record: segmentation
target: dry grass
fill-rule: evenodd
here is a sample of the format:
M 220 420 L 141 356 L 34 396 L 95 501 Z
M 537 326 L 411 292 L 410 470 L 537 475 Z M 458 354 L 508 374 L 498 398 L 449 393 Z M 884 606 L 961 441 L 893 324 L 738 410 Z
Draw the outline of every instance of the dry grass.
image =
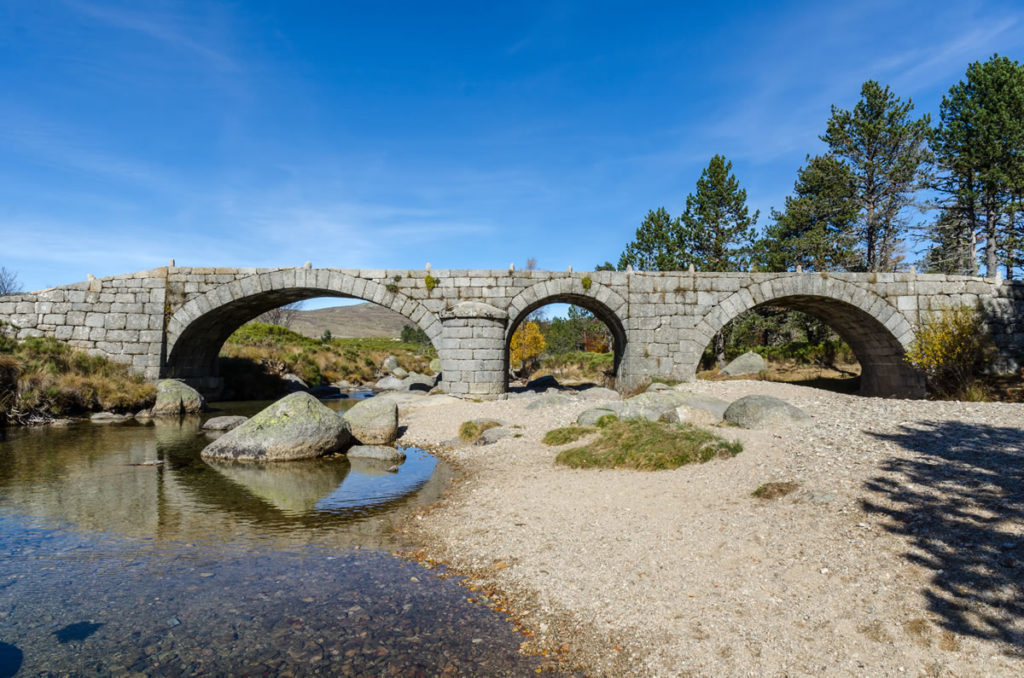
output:
M 394 356 L 401 367 L 408 371 L 429 374 L 429 363 L 436 355 L 431 347 L 384 338 L 345 338 L 322 342 L 279 327 L 260 323 L 248 323 L 232 334 L 221 350 L 221 370 L 228 387 L 252 397 L 258 393 L 280 389 L 282 375 L 295 374 L 311 386 L 346 381 L 359 384 L 376 382 L 378 368 L 387 356 Z
M 129 370 L 127 366 L 73 348 L 53 338 L 32 338 L 6 346 L 7 353 L 0 356 L 0 416 L 18 424 L 31 420 L 82 414 L 95 411 L 133 412 L 151 406 L 155 398 L 155 387 Z

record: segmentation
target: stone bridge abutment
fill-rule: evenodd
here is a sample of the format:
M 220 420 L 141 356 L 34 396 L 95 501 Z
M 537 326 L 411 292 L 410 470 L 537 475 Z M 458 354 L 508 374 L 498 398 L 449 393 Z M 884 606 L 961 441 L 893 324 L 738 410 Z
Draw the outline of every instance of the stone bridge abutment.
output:
M 370 301 L 399 313 L 427 334 L 441 357 L 444 389 L 454 395 L 499 397 L 507 388 L 509 338 L 531 312 L 549 303 L 571 303 L 588 309 L 609 327 L 613 339 L 616 385 L 623 390 L 655 377 L 692 381 L 705 348 L 727 323 L 749 309 L 765 305 L 801 310 L 826 322 L 849 343 L 862 365 L 862 394 L 885 396 L 917 396 L 923 393 L 923 380 L 901 359 L 917 325 L 945 306 L 968 304 L 983 309 L 999 351 L 992 369 L 1003 372 L 1018 370 L 1024 351 L 1024 283 L 943 275 L 822 273 L 567 272 L 472 270 L 376 270 L 292 268 L 258 269 L 169 267 L 87 281 L 32 293 L 0 297 L 0 318 L 18 338 L 48 335 L 128 364 L 148 378 L 178 377 L 209 391 L 218 387 L 217 356 L 225 340 L 241 324 L 274 307 L 313 297 L 332 296 Z

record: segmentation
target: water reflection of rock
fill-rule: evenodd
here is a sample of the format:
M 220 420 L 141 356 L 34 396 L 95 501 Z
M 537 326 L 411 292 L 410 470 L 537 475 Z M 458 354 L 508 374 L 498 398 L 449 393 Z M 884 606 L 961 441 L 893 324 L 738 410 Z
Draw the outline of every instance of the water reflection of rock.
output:
M 437 500 L 450 473 L 445 467 L 432 474 L 433 460 L 405 464 L 397 475 L 364 463 L 351 467 L 345 459 L 325 460 L 322 478 L 308 469 L 272 469 L 272 474 L 258 474 L 255 469 L 216 470 L 198 457 L 208 438 L 200 432 L 199 417 L 156 421 L 143 425 L 135 422 L 105 426 L 82 424 L 60 429 L 17 430 L 0 445 L 0 512 L 36 516 L 43 520 L 70 523 L 83 532 L 106 532 L 161 541 L 256 541 L 288 547 L 306 544 L 339 545 L 392 545 L 395 526 L 411 507 Z M 157 460 L 165 462 L 159 466 L 132 466 Z
M 208 464 L 218 472 L 253 495 L 275 507 L 286 515 L 299 516 L 312 512 L 320 499 L 334 491 L 349 473 L 349 462 L 343 458 L 313 461 L 295 461 L 284 464 L 247 464 L 207 460 Z

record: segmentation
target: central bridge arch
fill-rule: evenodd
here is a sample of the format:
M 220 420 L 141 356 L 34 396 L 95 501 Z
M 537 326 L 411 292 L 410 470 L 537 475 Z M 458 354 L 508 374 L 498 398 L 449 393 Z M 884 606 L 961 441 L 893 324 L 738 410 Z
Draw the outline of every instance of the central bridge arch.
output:
M 904 315 L 884 298 L 863 288 L 824 274 L 803 273 L 784 276 L 743 288 L 722 300 L 696 327 L 695 338 L 700 352 L 726 324 L 744 312 L 759 306 L 770 305 L 801 311 L 817 318 L 832 327 L 852 349 L 862 367 L 860 394 L 868 396 L 921 397 L 925 392 L 924 376 L 905 362 L 903 356 L 914 336 L 914 328 Z M 696 375 L 697 363 L 687 367 L 691 375 Z
M 381 305 L 404 316 L 415 326 L 423 330 L 432 342 L 440 337 L 441 325 L 436 316 L 419 302 L 400 293 L 390 291 L 381 283 L 349 275 L 336 270 L 298 269 L 283 269 L 273 272 L 258 273 L 220 286 L 192 298 L 167 320 L 165 357 L 161 377 L 182 379 L 201 390 L 216 391 L 221 385 L 218 368 L 218 356 L 225 341 L 238 327 L 267 311 L 291 303 L 317 297 L 353 298 Z
M 628 313 L 628 303 L 622 296 L 607 286 L 591 281 L 585 286 L 582 279 L 565 278 L 535 284 L 525 289 L 510 301 L 508 309 L 509 322 L 507 326 L 504 340 L 505 380 L 505 390 L 508 390 L 510 343 L 513 334 L 532 312 L 546 305 L 560 303 L 576 305 L 589 311 L 608 328 L 612 336 L 613 361 L 613 374 L 619 377 L 627 348 L 627 333 L 624 321 Z

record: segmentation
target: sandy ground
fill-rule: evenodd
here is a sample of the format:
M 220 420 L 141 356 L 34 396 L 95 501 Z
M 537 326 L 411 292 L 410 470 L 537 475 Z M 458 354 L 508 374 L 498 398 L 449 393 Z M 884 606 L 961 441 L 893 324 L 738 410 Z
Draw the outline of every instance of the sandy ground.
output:
M 792 385 L 752 381 L 690 383 L 677 387 L 730 400 L 754 393 L 780 396 L 815 417 L 812 426 L 772 432 L 719 428 L 721 435 L 743 441 L 744 451 L 736 457 L 668 471 L 571 470 L 553 464 L 558 450 L 539 443 L 545 431 L 570 423 L 594 401 L 527 410 L 528 398 L 478 403 L 457 401 L 434 407 L 403 407 L 404 442 L 432 447 L 463 471 L 444 500 L 409 526 L 429 554 L 507 595 L 515 617 L 537 634 L 530 641 L 593 675 L 805 676 L 1022 676 L 1024 665 L 1024 404 L 909 401 L 861 398 Z M 488 416 L 523 426 L 522 436 L 483 446 L 459 445 L 455 439 L 460 422 Z M 768 481 L 796 481 L 800 488 L 785 497 L 768 500 L 754 498 L 751 491 Z

